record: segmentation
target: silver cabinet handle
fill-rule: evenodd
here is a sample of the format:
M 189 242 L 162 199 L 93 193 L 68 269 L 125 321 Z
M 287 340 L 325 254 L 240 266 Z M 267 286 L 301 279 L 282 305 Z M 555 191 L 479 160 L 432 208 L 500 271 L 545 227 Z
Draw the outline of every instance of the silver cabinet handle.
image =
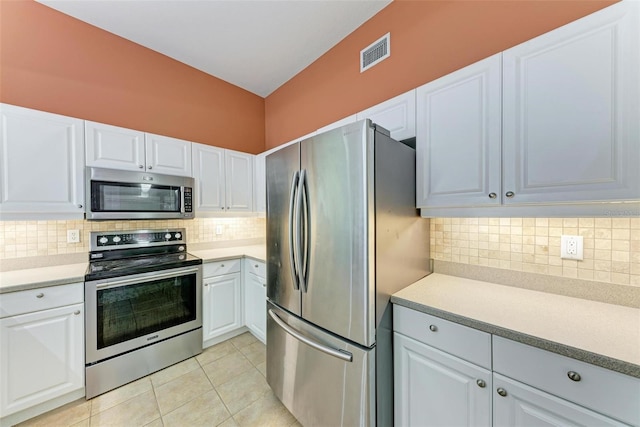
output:
M 318 350 L 342 360 L 348 362 L 352 362 L 353 358 L 352 354 L 323 345 L 306 337 L 283 321 L 273 310 L 269 309 L 268 313 L 273 320 L 286 332 L 298 340 Z
M 509 192 L 505 192 L 507 193 L 505 194 L 507 198 L 513 198 L 515 194 L 515 193 L 511 191 L 507 191 Z
M 497 390 L 497 392 L 500 396 L 505 397 L 507 396 L 507 392 L 504 388 L 500 387 Z
M 82 312 L 80 310 L 76 310 L 75 312 L 74 310 L 74 315 L 78 315 Z
M 35 296 L 38 298 L 43 298 L 44 296 L 44 294 L 42 293 L 40 293 Z
M 568 378 L 572 380 L 573 381 L 577 382 L 581 380 L 581 375 L 574 371 L 569 371 L 567 374 Z
M 255 267 L 256 268 L 260 267 L 256 264 Z
M 224 268 L 226 266 L 223 264 L 221 264 L 221 268 Z
M 204 286 L 207 287 L 209 286 L 209 283 L 205 283 Z
M 82 203 L 81 205 L 80 203 L 78 206 L 79 209 L 82 209 L 83 207 Z
M 225 208 L 226 207 L 221 207 L 221 210 L 224 210 Z
M 497 198 L 497 194 L 492 192 L 493 193 L 489 193 L 488 197 L 491 199 L 495 199 Z
M 150 167 L 149 165 L 147 169 L 151 170 L 152 168 L 151 164 Z
M 144 167 L 141 163 L 138 167 L 141 169 L 144 169 Z
M 480 379 L 479 378 L 476 382 L 479 387 L 481 388 L 485 388 L 486 386 L 486 382 L 484 380 Z
M 437 326 L 435 325 L 430 325 L 429 327 L 430 331 L 435 332 L 438 330 Z

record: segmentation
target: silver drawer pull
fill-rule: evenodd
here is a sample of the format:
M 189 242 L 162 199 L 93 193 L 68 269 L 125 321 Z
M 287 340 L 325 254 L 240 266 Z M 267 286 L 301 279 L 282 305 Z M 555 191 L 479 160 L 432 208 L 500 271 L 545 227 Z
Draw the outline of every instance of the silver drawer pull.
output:
M 258 268 L 258 265 L 256 263 L 255 268 Z
M 80 310 L 76 310 L 74 313 L 74 315 L 78 315 L 82 312 Z
M 429 327 L 430 331 L 435 332 L 438 330 L 437 326 L 435 325 L 430 325 Z
M 507 392 L 504 388 L 500 387 L 497 390 L 497 392 L 500 396 L 505 397 L 507 396 Z
M 497 194 L 492 192 L 493 193 L 489 193 L 488 197 L 491 199 L 495 199 L 497 198 Z
M 224 268 L 226 266 L 223 264 L 221 264 L 221 268 Z
M 577 382 L 581 380 L 581 375 L 574 371 L 569 371 L 567 374 L 568 377 L 573 381 Z
M 480 379 L 479 378 L 476 382 L 479 387 L 481 388 L 485 388 L 486 386 L 486 382 L 484 380 Z
M 43 298 L 44 296 L 44 294 L 42 293 L 40 293 L 35 296 L 38 298 Z

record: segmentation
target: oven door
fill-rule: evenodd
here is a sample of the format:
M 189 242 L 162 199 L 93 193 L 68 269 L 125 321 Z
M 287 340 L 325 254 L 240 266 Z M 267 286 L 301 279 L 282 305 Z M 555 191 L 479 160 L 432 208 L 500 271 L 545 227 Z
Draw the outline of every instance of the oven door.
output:
M 86 364 L 91 364 L 196 329 L 202 327 L 201 298 L 201 285 L 202 277 L 201 266 L 187 267 L 85 282 L 85 292 Z

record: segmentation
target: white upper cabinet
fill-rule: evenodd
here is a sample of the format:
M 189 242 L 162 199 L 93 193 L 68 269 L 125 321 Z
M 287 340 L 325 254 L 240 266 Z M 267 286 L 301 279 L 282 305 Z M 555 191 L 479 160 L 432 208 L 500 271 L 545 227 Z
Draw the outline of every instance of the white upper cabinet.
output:
M 145 152 L 145 136 L 144 132 L 89 121 L 85 121 L 85 130 L 86 162 L 87 166 L 91 166 L 125 170 L 145 170 L 146 165 Z
M 254 210 L 259 213 L 266 213 L 266 153 L 262 153 L 255 156 L 254 173 Z
M 620 204 L 596 205 L 588 203 L 607 201 L 640 201 L 640 77 L 640 2 L 622 1 L 583 18 L 425 85 L 417 89 L 417 206 L 423 208 L 423 216 L 456 214 L 440 208 L 510 206 L 508 213 L 532 214 L 531 207 L 548 205 L 545 212 L 552 215 L 578 213 L 585 216 L 607 209 L 617 209 Z
M 86 121 L 85 125 L 86 143 L 86 165 L 90 166 L 126 170 L 140 170 L 180 176 L 192 176 L 191 142 L 182 140 L 99 123 Z
M 254 155 L 201 144 L 193 144 L 193 170 L 196 183 L 195 199 L 196 213 L 247 212 L 253 211 L 254 163 Z
M 416 146 L 417 188 L 417 207 L 428 207 L 478 205 L 499 205 L 501 190 L 501 54 L 497 54 L 417 88 L 417 128 L 418 138 Z
M 146 133 L 145 137 L 146 165 L 146 170 L 170 175 L 189 176 L 193 176 L 192 171 L 192 143 L 184 140 Z
M 251 212 L 253 208 L 254 164 L 254 155 L 230 150 L 225 150 L 226 187 L 226 209 L 232 211 L 240 211 Z
M 623 1 L 570 24 L 505 51 L 503 56 L 504 100 L 504 192 L 512 192 L 514 196 L 505 198 L 504 203 L 526 203 L 542 201 L 567 202 L 602 200 L 624 200 L 640 198 L 640 73 L 640 2 Z
M 0 214 L 3 219 L 82 219 L 84 214 L 84 145 L 83 120 L 0 103 Z
M 195 202 L 196 212 L 208 211 L 211 212 L 224 212 L 226 203 L 225 198 L 225 174 L 224 149 L 201 144 L 194 144 L 193 149 L 193 169 L 195 180 Z
M 360 120 L 368 118 L 373 122 L 389 130 L 392 138 L 398 140 L 402 140 L 416 136 L 416 90 L 414 89 L 356 114 L 356 120 Z

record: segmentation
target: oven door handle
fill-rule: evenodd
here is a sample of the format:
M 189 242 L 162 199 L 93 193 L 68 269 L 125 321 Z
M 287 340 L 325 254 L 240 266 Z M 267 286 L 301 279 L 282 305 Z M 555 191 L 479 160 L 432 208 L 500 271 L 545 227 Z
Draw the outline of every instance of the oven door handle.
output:
M 191 268 L 187 269 L 174 270 L 169 273 L 147 273 L 143 276 L 136 275 L 136 278 L 132 278 L 117 280 L 111 280 L 107 279 L 103 281 L 100 281 L 95 285 L 96 289 L 105 289 L 133 284 L 138 284 L 161 279 L 176 277 L 198 272 L 200 268 Z

